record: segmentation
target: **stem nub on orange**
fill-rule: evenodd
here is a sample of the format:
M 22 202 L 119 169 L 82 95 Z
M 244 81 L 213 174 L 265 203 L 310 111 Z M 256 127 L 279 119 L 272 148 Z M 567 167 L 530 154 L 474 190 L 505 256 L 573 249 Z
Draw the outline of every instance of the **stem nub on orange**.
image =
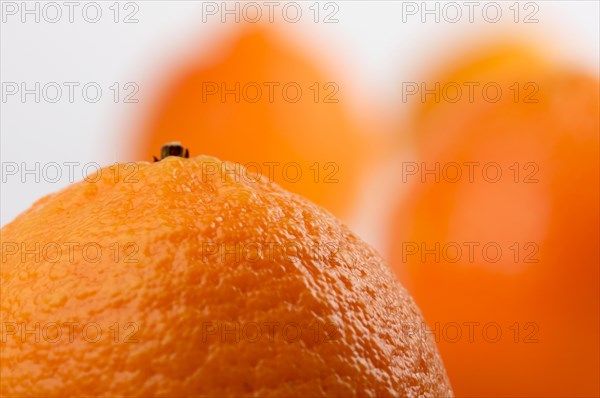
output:
M 4 396 L 380 396 L 433 397 L 453 395 L 437 350 L 429 335 L 419 329 L 423 322 L 418 309 L 379 255 L 334 218 L 330 213 L 262 178 L 250 183 L 241 177 L 246 171 L 229 172 L 231 165 L 209 157 L 186 158 L 169 156 L 155 163 L 118 164 L 43 199 L 2 229 L 2 251 L 0 312 L 2 331 L 0 393 Z M 173 152 L 185 154 L 181 147 L 172 145 Z
M 430 325 L 438 334 L 440 350 L 458 396 L 595 396 L 599 394 L 599 173 L 599 81 L 583 74 L 552 67 L 528 50 L 509 47 L 500 49 L 496 48 L 461 59 L 457 66 L 431 79 L 428 88 L 439 82 L 441 91 L 448 82 L 463 86 L 463 97 L 454 103 L 429 95 L 426 103 L 421 105 L 414 127 L 421 156 L 416 174 L 411 174 L 412 194 L 397 210 L 391 238 L 392 264 L 403 277 Z M 474 101 L 470 101 L 465 83 L 479 83 L 479 89 L 490 82 L 503 88 L 499 100 L 492 88 L 486 98 L 478 90 Z

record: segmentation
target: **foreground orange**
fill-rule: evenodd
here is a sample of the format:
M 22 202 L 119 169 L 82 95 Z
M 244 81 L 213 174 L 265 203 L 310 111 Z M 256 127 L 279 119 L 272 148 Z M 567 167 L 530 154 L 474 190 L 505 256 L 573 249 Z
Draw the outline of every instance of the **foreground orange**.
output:
M 227 173 L 228 164 L 211 157 L 184 158 L 169 156 L 157 163 L 120 164 L 45 198 L 2 229 L 1 301 L 2 337 L 0 394 L 8 396 L 345 396 L 452 396 L 450 386 L 434 343 L 413 327 L 422 323 L 420 312 L 379 255 L 324 210 L 264 179 L 247 181 L 244 173 Z
M 332 76 L 328 76 L 300 54 L 299 50 L 286 42 L 282 33 L 273 28 L 255 28 L 245 27 L 231 43 L 221 43 L 219 55 L 209 54 L 172 71 L 172 76 L 165 76 L 165 88 L 160 91 L 141 128 L 139 149 L 134 159 L 150 159 L 164 142 L 179 139 L 184 140 L 193 153 L 210 153 L 221 158 L 246 165 L 250 170 L 259 172 L 292 192 L 300 194 L 326 208 L 337 216 L 345 219 L 351 210 L 356 192 L 358 175 L 368 150 L 354 121 L 347 113 L 345 98 L 348 90 Z
M 491 81 L 503 88 L 503 97 L 494 103 L 491 88 L 487 98 L 477 97 L 471 103 L 466 95 L 455 104 L 442 99 L 436 103 L 432 94 L 419 108 L 414 127 L 422 157 L 414 163 L 405 164 L 406 183 L 411 184 L 412 194 L 397 210 L 391 235 L 392 262 L 422 310 L 437 339 L 457 396 L 598 396 L 600 379 L 599 352 L 599 221 L 599 80 L 580 73 L 554 69 L 544 63 L 542 58 L 525 49 L 507 47 L 492 49 L 464 58 L 453 68 L 432 79 L 444 87 L 445 82 L 477 82 L 481 87 Z M 515 97 L 516 82 L 521 86 Z

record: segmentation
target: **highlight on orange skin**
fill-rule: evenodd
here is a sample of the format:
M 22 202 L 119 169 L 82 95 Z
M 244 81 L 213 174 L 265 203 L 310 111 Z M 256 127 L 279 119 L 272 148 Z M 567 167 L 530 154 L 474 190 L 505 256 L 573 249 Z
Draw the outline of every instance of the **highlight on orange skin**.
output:
M 496 104 L 482 100 L 422 104 L 414 121 L 415 139 L 422 154 L 417 164 L 432 169 L 439 163 L 440 181 L 434 182 L 434 175 L 414 174 L 414 192 L 396 210 L 390 235 L 391 262 L 414 296 L 431 328 L 438 328 L 438 343 L 457 396 L 597 396 L 599 392 L 599 238 L 599 100 L 599 79 L 577 72 L 555 69 L 527 50 L 509 46 L 473 54 L 431 80 L 435 82 L 497 82 L 506 92 Z M 508 87 L 533 81 L 537 86 L 536 102 L 524 102 L 524 90 L 518 102 Z M 484 180 L 483 167 L 491 162 L 499 165 L 503 174 L 500 180 L 492 183 Z M 499 246 L 503 252 L 497 262 L 493 247 L 484 258 L 483 247 L 489 243 Z M 453 168 L 442 169 L 451 162 L 462 165 L 463 176 L 456 182 Z M 473 182 L 469 182 L 467 162 L 478 162 Z M 469 257 L 468 242 L 478 243 L 473 261 Z M 407 254 L 414 244 L 420 245 L 416 255 Z M 499 341 L 494 341 L 498 326 L 502 335 Z M 462 248 L 462 255 L 457 258 L 456 244 Z M 421 244 L 432 253 L 423 255 Z M 440 245 L 435 259 L 435 243 Z
M 230 51 L 208 66 L 202 61 L 181 70 L 174 70 L 169 83 L 149 112 L 140 132 L 141 141 L 136 157 L 140 159 L 149 159 L 158 152 L 163 142 L 178 140 L 185 143 L 193 156 L 208 153 L 245 165 L 252 171 L 267 177 L 289 190 L 307 197 L 343 219 L 352 207 L 359 172 L 368 148 L 344 105 L 344 88 L 336 84 L 334 76 L 326 76 L 309 60 L 302 57 L 294 47 L 281 41 L 281 33 L 274 28 L 246 28 L 240 33 Z

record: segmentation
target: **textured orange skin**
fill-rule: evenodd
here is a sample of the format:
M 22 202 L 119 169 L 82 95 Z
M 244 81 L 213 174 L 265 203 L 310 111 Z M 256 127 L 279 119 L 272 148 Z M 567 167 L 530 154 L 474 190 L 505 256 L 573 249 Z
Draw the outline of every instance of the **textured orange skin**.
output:
M 220 158 L 243 164 L 255 170 L 258 166 L 264 175 L 272 174 L 272 179 L 286 189 L 299 194 L 326 208 L 337 216 L 345 218 L 351 210 L 361 167 L 369 151 L 359 130 L 345 108 L 343 86 L 332 96 L 335 86 L 325 86 L 332 81 L 336 85 L 335 76 L 327 76 L 290 46 L 279 42 L 280 34 L 275 29 L 259 28 L 245 28 L 233 44 L 216 60 L 201 59 L 176 72 L 148 114 L 148 118 L 142 126 L 134 159 L 152 159 L 166 141 L 182 141 L 194 153 L 211 153 Z M 286 101 L 281 95 L 285 84 L 296 84 L 302 91 L 300 100 L 294 103 Z M 230 91 L 239 85 L 238 103 L 233 93 L 222 97 L 222 84 Z M 258 101 L 251 102 L 256 94 L 253 83 L 261 87 L 262 95 Z M 275 84 L 272 103 L 265 82 Z M 218 85 L 218 94 L 208 94 L 208 85 Z M 286 95 L 291 99 L 296 95 L 293 86 Z M 319 87 L 319 99 L 315 101 L 315 82 Z M 298 167 L 303 175 L 295 181 Z M 244 95 L 244 86 L 249 89 Z
M 494 50 L 489 53 L 461 60 L 461 66 L 434 81 L 456 81 L 498 82 L 505 88 L 516 82 L 534 81 L 539 85 L 538 104 L 513 103 L 510 91 L 496 104 L 483 101 L 423 105 L 415 123 L 422 160 L 432 167 L 433 162 L 496 162 L 502 165 L 504 176 L 499 183 L 486 183 L 478 173 L 476 182 L 469 183 L 465 174 L 459 183 L 435 182 L 431 176 L 423 183 L 416 183 L 412 197 L 398 207 L 392 232 L 391 262 L 415 299 L 430 326 L 457 323 L 463 326 L 463 337 L 457 342 L 442 337 L 438 343 L 457 396 L 596 396 L 600 394 L 599 337 L 599 188 L 598 163 L 599 131 L 599 84 L 596 79 L 564 71 L 553 71 L 529 53 L 514 49 Z M 468 262 L 465 248 L 460 262 L 453 263 L 428 255 L 424 262 L 419 255 L 403 257 L 400 242 L 426 242 L 431 249 L 435 242 L 499 242 L 504 252 L 499 263 L 484 262 L 479 254 L 473 263 Z M 540 167 L 535 176 L 537 183 L 514 183 L 514 174 L 506 167 L 514 163 L 534 162 Z M 501 325 L 503 337 L 497 344 L 482 339 L 482 325 L 494 321 Z M 539 247 L 535 263 L 523 263 L 524 256 L 532 251 L 522 249 L 525 242 L 535 242 Z M 480 322 L 474 343 L 469 342 L 465 322 Z M 520 261 L 516 262 L 509 247 L 514 242 L 521 243 Z M 514 342 L 515 332 L 509 328 L 519 322 L 518 344 Z M 534 169 L 521 170 L 520 181 Z M 524 327 L 531 321 L 537 326 Z
M 41 322 L 97 322 L 106 333 L 110 324 L 136 322 L 138 343 L 113 343 L 112 335 L 93 344 L 78 337 L 54 344 L 10 337 L 2 347 L 1 394 L 9 396 L 345 396 L 452 396 L 452 392 L 436 347 L 424 334 L 404 333 L 403 325 L 423 322 L 418 309 L 379 255 L 324 210 L 264 179 L 251 183 L 228 173 L 207 172 L 214 166 L 221 171 L 222 163 L 213 157 L 184 158 L 169 157 L 159 162 L 104 168 L 99 182 L 79 182 L 56 194 L 44 197 L 2 230 L 2 242 L 38 242 L 43 246 L 50 242 L 96 242 L 106 250 L 116 242 L 137 244 L 136 263 L 114 262 L 113 251 L 96 263 L 87 262 L 77 246 L 72 261 L 65 254 L 56 263 L 11 255 L 2 263 L 0 311 L 4 322 Z M 273 341 L 206 335 L 200 325 L 216 322 L 298 323 L 303 337 L 286 343 L 281 333 L 274 333 Z M 202 251 L 202 242 L 221 245 L 276 243 L 273 256 L 236 258 Z M 326 342 L 311 329 L 313 323 L 336 325 Z M 293 242 L 298 251 L 277 254 L 287 242 Z

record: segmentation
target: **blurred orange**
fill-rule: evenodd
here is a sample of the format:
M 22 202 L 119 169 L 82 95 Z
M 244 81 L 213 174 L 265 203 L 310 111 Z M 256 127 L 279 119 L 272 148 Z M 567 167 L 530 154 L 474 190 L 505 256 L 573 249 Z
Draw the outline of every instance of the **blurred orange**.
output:
M 138 158 L 148 160 L 159 153 L 161 145 L 169 141 L 178 140 L 190 149 L 191 155 L 210 154 L 226 160 L 246 165 L 249 171 L 270 178 L 292 192 L 301 194 L 343 218 L 351 206 L 355 191 L 357 176 L 366 147 L 361 142 L 358 130 L 345 110 L 342 96 L 343 90 L 334 79 L 327 77 L 310 62 L 298 55 L 297 49 L 280 43 L 281 33 L 265 28 L 246 28 L 226 55 L 209 66 L 204 59 L 186 69 L 177 71 L 172 83 L 161 96 L 143 129 Z
M 527 49 L 507 45 L 472 54 L 445 68 L 445 72 L 427 82 L 427 89 L 435 88 L 438 95 L 428 94 L 420 106 L 413 125 L 421 158 L 415 162 L 404 162 L 402 178 L 414 190 L 393 215 L 391 257 L 396 271 L 409 287 L 435 336 L 457 396 L 599 396 L 599 311 L 599 222 L 599 91 L 598 79 L 553 67 Z M 464 89 L 460 99 L 456 84 Z M 474 87 L 469 97 L 468 85 Z

